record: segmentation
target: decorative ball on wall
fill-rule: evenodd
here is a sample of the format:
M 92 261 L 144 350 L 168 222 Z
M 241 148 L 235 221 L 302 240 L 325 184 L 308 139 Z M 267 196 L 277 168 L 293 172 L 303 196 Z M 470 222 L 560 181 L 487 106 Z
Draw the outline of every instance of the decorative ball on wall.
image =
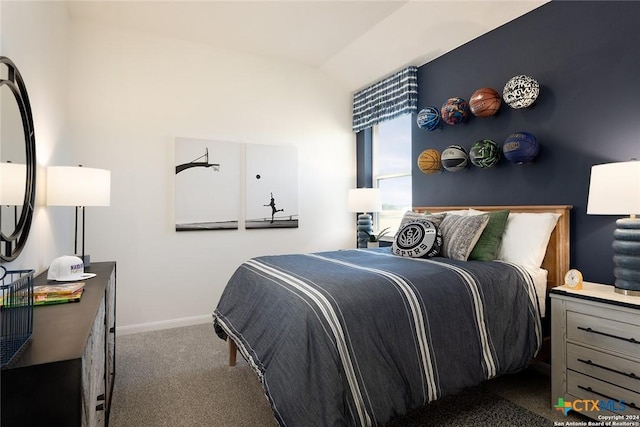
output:
M 503 92 L 503 99 L 511 108 L 518 109 L 528 107 L 534 103 L 539 94 L 540 88 L 538 82 L 531 77 L 524 75 L 518 75 L 511 78 L 504 87 Z
M 528 163 L 536 158 L 539 150 L 539 144 L 535 136 L 527 132 L 521 131 L 511 134 L 505 141 L 503 148 L 503 152 L 506 159 L 512 162 L 520 164 Z
M 448 171 L 452 172 L 456 172 L 464 169 L 467 165 L 469 159 L 466 151 L 462 146 L 458 145 L 450 145 L 442 152 L 441 159 L 443 167 Z
M 494 115 L 499 109 L 501 105 L 501 98 L 499 93 L 491 88 L 485 87 L 477 90 L 472 94 L 469 101 L 469 105 L 471 113 L 478 117 L 488 117 Z
M 468 103 L 463 98 L 454 97 L 449 99 L 441 106 L 441 116 L 445 123 L 452 125 L 460 124 L 468 120 L 469 114 L 469 107 Z
M 472 164 L 480 168 L 491 168 L 497 165 L 500 159 L 501 151 L 497 143 L 489 139 L 482 139 L 475 142 L 472 146 L 469 153 L 469 157 Z
M 432 131 L 442 126 L 441 121 L 440 113 L 437 108 L 432 106 L 428 106 L 419 112 L 416 119 L 418 127 L 419 127 L 428 131 Z
M 419 168 L 423 173 L 428 174 L 432 174 L 441 171 L 441 156 L 439 151 L 434 149 L 426 149 L 420 153 L 417 162 Z

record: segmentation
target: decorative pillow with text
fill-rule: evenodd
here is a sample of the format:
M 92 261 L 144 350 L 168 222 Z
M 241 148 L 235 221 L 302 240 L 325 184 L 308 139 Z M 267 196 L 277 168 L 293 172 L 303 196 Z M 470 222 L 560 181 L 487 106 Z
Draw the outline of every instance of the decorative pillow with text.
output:
M 395 255 L 415 258 L 422 257 L 430 258 L 438 254 L 442 245 L 442 235 L 438 227 L 432 222 L 424 220 L 409 222 L 403 225 L 399 230 L 392 245 L 392 251 Z

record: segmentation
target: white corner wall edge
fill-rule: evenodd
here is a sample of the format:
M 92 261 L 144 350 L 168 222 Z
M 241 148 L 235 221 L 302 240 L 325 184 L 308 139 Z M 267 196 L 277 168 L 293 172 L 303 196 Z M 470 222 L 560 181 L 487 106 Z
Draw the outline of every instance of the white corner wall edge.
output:
M 213 319 L 211 314 L 205 315 L 182 318 L 153 322 L 131 325 L 116 327 L 116 335 L 127 335 L 146 332 L 175 328 L 208 323 L 212 323 L 212 334 L 213 332 Z

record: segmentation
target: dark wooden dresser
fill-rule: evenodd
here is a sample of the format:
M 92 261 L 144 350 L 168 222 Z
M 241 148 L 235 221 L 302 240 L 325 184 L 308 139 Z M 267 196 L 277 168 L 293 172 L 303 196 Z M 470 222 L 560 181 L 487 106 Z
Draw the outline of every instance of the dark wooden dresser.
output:
M 0 412 L 0 423 L 2 427 L 52 426 L 77 427 L 107 426 L 115 374 L 115 330 L 116 262 L 97 262 L 84 270 L 98 275 L 86 281 L 84 292 L 80 302 L 34 307 L 34 319 L 32 340 L 28 348 L 12 366 L 0 372 L 1 401 Z M 34 278 L 34 285 L 46 283 L 46 271 Z

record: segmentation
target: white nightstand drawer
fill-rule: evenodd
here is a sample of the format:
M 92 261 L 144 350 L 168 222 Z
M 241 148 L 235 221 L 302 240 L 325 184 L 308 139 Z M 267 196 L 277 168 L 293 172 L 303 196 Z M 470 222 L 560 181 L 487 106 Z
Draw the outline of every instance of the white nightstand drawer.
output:
M 568 393 L 581 399 L 603 400 L 607 404 L 614 403 L 609 401 L 619 402 L 620 401 L 625 402 L 626 409 L 623 411 L 616 410 L 612 411 L 628 415 L 634 414 L 640 416 L 640 394 L 596 379 L 570 370 L 567 373 L 567 389 Z M 611 407 L 611 409 L 620 409 L 619 404 Z
M 567 342 L 567 368 L 588 375 L 633 391 L 640 391 L 640 363 L 630 360 L 576 345 Z
M 600 317 L 593 316 L 577 312 L 567 311 L 567 339 L 592 346 L 628 355 L 637 358 L 640 353 L 640 326 Z

